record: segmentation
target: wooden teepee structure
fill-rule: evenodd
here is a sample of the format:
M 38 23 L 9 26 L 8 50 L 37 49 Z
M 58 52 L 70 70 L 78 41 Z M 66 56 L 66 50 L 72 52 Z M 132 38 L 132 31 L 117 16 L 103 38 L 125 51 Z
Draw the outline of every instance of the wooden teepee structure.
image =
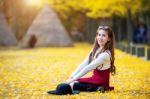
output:
M 57 47 L 64 46 L 72 46 L 72 42 L 67 32 L 63 26 L 60 20 L 57 15 L 50 7 L 46 6 L 41 10 L 41 11 L 37 17 L 35 19 L 32 24 L 29 28 L 20 45 L 23 47 L 31 47 L 29 48 L 36 47 L 46 47 L 51 46 L 49 47 L 53 46 Z
M 8 25 L 4 16 L 2 12 L 0 12 L 0 46 L 12 46 L 17 45 L 17 40 L 15 36 L 12 32 Z

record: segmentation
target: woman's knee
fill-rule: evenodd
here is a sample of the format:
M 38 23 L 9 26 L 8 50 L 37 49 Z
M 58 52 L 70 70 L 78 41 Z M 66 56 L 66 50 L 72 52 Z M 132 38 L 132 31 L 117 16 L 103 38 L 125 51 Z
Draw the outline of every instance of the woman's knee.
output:
M 73 90 L 88 91 L 89 92 L 96 91 L 98 87 L 99 86 L 95 85 L 84 83 L 74 83 L 73 88 Z

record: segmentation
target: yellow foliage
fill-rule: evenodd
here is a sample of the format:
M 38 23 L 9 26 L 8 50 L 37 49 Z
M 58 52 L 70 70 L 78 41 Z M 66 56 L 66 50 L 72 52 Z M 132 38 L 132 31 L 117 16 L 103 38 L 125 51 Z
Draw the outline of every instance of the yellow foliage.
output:
M 128 9 L 130 9 L 133 15 L 134 14 L 137 12 L 138 12 L 139 8 L 141 5 L 141 1 L 137 0 L 104 0 L 106 1 L 102 0 L 86 0 L 84 1 L 85 7 L 85 9 L 88 9 L 87 16 L 95 18 L 102 17 L 110 17 L 115 14 L 119 16 L 126 16 Z
M 77 95 L 68 95 L 60 96 L 48 95 L 46 92 L 54 89 L 60 83 L 64 82 L 70 75 L 75 69 L 78 65 L 85 57 L 89 51 L 92 46 L 86 43 L 76 43 L 75 47 L 67 48 L 66 47 L 62 48 L 42 48 L 28 49 L 20 50 L 22 49 L 12 50 L 11 49 L 5 50 L 0 50 L 0 98 L 19 98 L 23 99 L 36 98 L 42 98 L 47 99 L 45 98 L 60 99 L 92 99 L 110 99 L 122 98 L 139 99 L 144 99 L 149 98 L 150 94 L 150 68 L 150 62 L 142 60 L 136 57 L 127 54 L 116 49 L 115 52 L 116 53 L 115 58 L 115 62 L 117 73 L 115 76 L 111 76 L 110 85 L 115 87 L 114 91 L 104 93 L 94 92 L 91 93 L 83 92 Z
M 104 0 L 106 1 L 102 0 L 23 0 L 25 1 L 29 4 L 32 5 L 36 5 L 37 3 L 39 8 L 40 6 L 40 9 L 43 5 L 48 4 L 56 10 L 61 16 L 62 17 L 66 18 L 68 16 L 72 13 L 77 11 L 85 13 L 88 17 L 95 18 L 104 18 L 113 16 L 114 14 L 120 16 L 127 16 L 129 10 L 131 11 L 132 15 L 135 15 L 140 10 L 142 6 L 141 5 L 141 0 Z

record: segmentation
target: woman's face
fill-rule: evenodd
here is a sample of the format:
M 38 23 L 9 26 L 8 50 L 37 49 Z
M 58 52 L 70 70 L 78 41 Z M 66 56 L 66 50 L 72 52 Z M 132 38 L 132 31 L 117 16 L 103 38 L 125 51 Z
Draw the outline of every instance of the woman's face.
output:
M 98 33 L 96 38 L 98 42 L 99 45 L 101 46 L 105 46 L 106 43 L 110 40 L 108 36 L 108 33 L 104 30 L 100 29 L 99 31 L 98 29 Z

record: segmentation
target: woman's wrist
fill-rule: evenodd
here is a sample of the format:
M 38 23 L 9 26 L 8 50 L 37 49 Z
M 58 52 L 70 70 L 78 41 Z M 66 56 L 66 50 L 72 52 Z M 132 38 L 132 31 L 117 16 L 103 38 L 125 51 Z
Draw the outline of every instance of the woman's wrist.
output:
M 74 79 L 72 78 L 68 78 L 70 79 L 66 80 L 66 84 L 67 82 L 68 84 L 74 81 Z
M 69 78 L 69 79 L 73 79 L 73 76 L 72 76 L 70 77 Z
M 71 81 L 75 81 L 76 79 L 73 77 L 70 78 Z
M 73 82 L 74 81 L 77 80 L 73 77 L 71 78 Z

